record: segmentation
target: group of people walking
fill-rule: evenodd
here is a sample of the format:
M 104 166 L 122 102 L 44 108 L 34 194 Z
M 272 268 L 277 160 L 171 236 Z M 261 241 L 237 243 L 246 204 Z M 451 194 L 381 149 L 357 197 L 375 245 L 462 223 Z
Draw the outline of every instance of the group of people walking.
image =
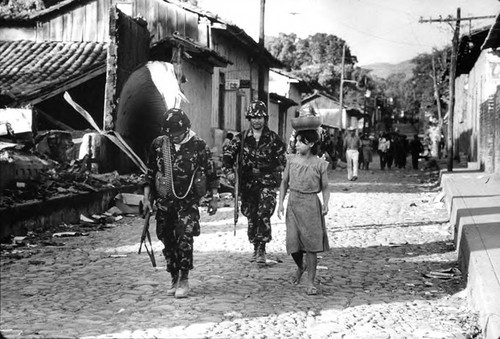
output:
M 245 113 L 251 127 L 235 135 L 228 135 L 224 143 L 222 158 L 222 172 L 228 181 L 238 185 L 241 198 L 241 212 L 248 220 L 247 237 L 254 250 L 249 260 L 260 264 L 266 264 L 266 246 L 272 239 L 271 218 L 277 207 L 277 217 L 286 219 L 286 249 L 296 263 L 296 270 L 292 277 L 292 283 L 299 284 L 303 273 L 307 271 L 306 292 L 310 296 L 319 293 L 315 284 L 317 253 L 329 250 L 324 216 L 328 211 L 329 196 L 327 169 L 330 163 L 320 154 L 325 152 L 320 125 L 314 126 L 306 124 L 295 126 L 288 147 L 276 133 L 269 129 L 267 107 L 262 101 L 253 100 Z M 199 202 L 202 197 L 209 196 L 208 212 L 211 216 L 217 212 L 220 182 L 217 168 L 208 145 L 191 128 L 191 121 L 182 109 L 172 108 L 162 116 L 162 134 L 155 139 L 151 145 L 144 185 L 143 207 L 145 212 L 156 210 L 156 235 L 164 245 L 163 254 L 166 260 L 166 270 L 171 274 L 171 283 L 165 294 L 185 299 L 189 293 L 189 272 L 194 268 L 193 259 L 194 238 L 200 234 L 200 223 Z M 366 135 L 361 138 L 356 134 L 356 128 L 351 127 L 343 141 L 343 150 L 346 156 L 349 181 L 357 181 L 359 162 L 361 157 L 361 168 L 368 169 L 375 146 L 373 140 Z M 381 168 L 393 165 L 388 155 L 391 149 L 396 150 L 397 143 L 386 136 L 380 136 L 377 147 L 381 158 Z M 398 158 L 395 165 L 404 167 L 406 161 Z M 411 151 L 419 149 L 416 142 L 409 145 Z M 284 201 L 288 194 L 288 203 L 285 214 Z M 305 112 L 305 118 L 313 113 Z
M 381 170 L 389 169 L 390 170 L 393 166 L 400 169 L 406 168 L 407 164 L 407 156 L 411 153 L 412 161 L 412 168 L 418 171 L 418 162 L 421 157 L 421 154 L 424 148 L 417 133 L 409 143 L 406 135 L 395 133 L 381 133 L 377 140 L 365 133 L 361 138 L 357 135 L 355 127 L 350 127 L 346 135 L 343 140 L 344 146 L 343 146 L 345 157 L 347 164 L 347 178 L 351 181 L 356 181 L 358 177 L 358 170 L 363 169 L 368 170 L 371 162 L 373 161 L 373 152 L 375 148 L 379 156 L 380 166 Z
M 291 255 L 297 267 L 291 283 L 299 284 L 303 273 L 307 270 L 306 294 L 313 295 L 319 293 L 314 283 L 316 273 L 317 253 L 329 249 L 324 217 L 328 210 L 329 193 L 327 172 L 328 162 L 318 156 L 321 136 L 316 129 L 297 130 L 295 137 L 295 153 L 287 153 L 286 145 L 277 134 L 269 129 L 267 107 L 262 101 L 254 100 L 248 107 L 246 117 L 250 123 L 250 128 L 228 139 L 223 148 L 222 171 L 228 180 L 234 182 L 238 176 L 241 196 L 241 212 L 248 219 L 247 238 L 254 248 L 250 260 L 262 264 L 266 264 L 266 244 L 272 240 L 271 218 L 278 203 L 278 218 L 284 216 L 284 198 L 289 193 L 288 205 L 286 212 L 286 252 Z M 143 207 L 145 212 L 156 210 L 156 236 L 164 244 L 163 254 L 166 260 L 166 270 L 171 274 L 171 283 L 165 294 L 184 299 L 189 293 L 189 273 L 193 268 L 193 238 L 200 234 L 199 200 L 205 195 L 210 196 L 208 212 L 211 216 L 217 212 L 219 181 L 216 165 L 207 144 L 192 131 L 190 120 L 183 110 L 174 108 L 167 111 L 162 118 L 162 134 L 152 142 L 148 162 L 148 171 L 144 183 Z M 318 198 L 318 193 L 322 193 L 323 202 Z M 280 193 L 277 202 L 278 189 Z
M 406 168 L 407 158 L 408 154 L 411 154 L 412 160 L 412 168 L 416 170 L 418 169 L 418 161 L 423 150 L 423 146 L 418 135 L 416 133 L 412 141 L 408 142 L 406 135 L 385 133 L 380 135 L 378 142 L 378 152 L 380 160 L 380 169 L 383 170 L 386 168 L 391 169 L 393 165 L 397 168 L 402 169 Z

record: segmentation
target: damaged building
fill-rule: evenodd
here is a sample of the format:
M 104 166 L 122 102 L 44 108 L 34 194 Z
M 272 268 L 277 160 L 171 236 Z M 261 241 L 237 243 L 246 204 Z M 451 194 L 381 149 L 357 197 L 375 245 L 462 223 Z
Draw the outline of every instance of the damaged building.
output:
M 2 150 L 34 150 L 44 154 L 50 161 L 43 163 L 5 155 L 2 170 L 2 176 L 15 166 L 9 179 L 2 180 L 3 188 L 14 185 L 22 179 L 29 179 L 38 173 L 36 168 L 49 167 L 62 163 L 74 169 L 75 162 L 86 161 L 77 171 L 87 170 L 93 173 L 106 173 L 117 171 L 121 174 L 141 172 L 146 150 L 150 142 L 159 132 L 158 119 L 168 106 L 179 106 L 188 112 L 192 121 L 192 127 L 211 147 L 215 156 L 220 154 L 223 140 L 227 131 L 238 132 L 248 127 L 244 114 L 247 104 L 258 95 L 259 77 L 264 77 L 264 94 L 270 99 L 270 124 L 277 127 L 286 139 L 289 107 L 299 104 L 295 101 L 269 93 L 269 68 L 282 67 L 281 63 L 237 26 L 222 20 L 218 16 L 187 4 L 174 1 L 121 1 L 116 3 L 108 0 L 64 0 L 43 10 L 26 14 L 1 14 L 0 19 L 0 105 L 0 139 Z M 20 166 L 28 170 L 21 176 Z M 264 72 L 259 72 L 259 65 L 264 68 Z

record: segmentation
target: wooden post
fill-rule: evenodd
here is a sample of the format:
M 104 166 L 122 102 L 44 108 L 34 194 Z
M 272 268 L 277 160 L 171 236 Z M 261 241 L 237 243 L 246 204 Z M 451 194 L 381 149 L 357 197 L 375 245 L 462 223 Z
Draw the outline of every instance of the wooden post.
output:
M 267 106 L 267 99 L 265 96 L 264 86 L 265 68 L 264 70 L 263 60 L 260 60 L 260 58 L 257 58 L 258 66 L 258 94 L 259 100 L 263 101 Z M 264 41 L 265 37 L 264 32 L 265 10 L 265 0 L 260 0 L 260 20 L 259 41 L 259 45 L 260 49 L 259 54 L 264 54 Z
M 341 74 L 340 89 L 339 106 L 340 104 L 339 125 L 339 129 L 342 129 L 343 107 L 343 93 L 344 73 L 345 53 L 345 45 L 344 43 L 342 52 L 341 69 Z M 348 127 L 347 124 L 347 120 L 346 123 L 346 128 Z
M 452 42 L 452 46 L 451 57 L 449 85 L 450 99 L 448 115 L 447 156 L 447 169 L 450 173 L 453 169 L 453 146 L 454 142 L 453 135 L 453 127 L 455 99 L 455 83 L 456 69 L 458 49 L 458 45 L 460 30 L 460 8 L 457 9 L 456 25 Z

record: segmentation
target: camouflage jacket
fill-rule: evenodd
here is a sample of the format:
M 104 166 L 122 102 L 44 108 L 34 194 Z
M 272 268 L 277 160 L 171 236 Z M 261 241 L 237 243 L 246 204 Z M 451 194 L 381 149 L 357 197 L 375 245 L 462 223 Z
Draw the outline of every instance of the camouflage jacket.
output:
M 179 150 L 175 150 L 174 144 L 171 145 L 172 172 L 174 188 L 177 195 L 180 196 L 184 195 L 188 190 L 193 174 L 198 167 L 206 174 L 207 180 L 207 190 L 219 187 L 219 179 L 217 175 L 214 160 L 213 162 L 211 152 L 204 140 L 195 135 L 190 140 L 185 143 L 181 144 Z M 145 179 L 145 185 L 149 185 L 154 198 L 157 198 L 155 190 L 155 177 L 157 173 L 162 171 L 163 165 L 162 146 L 164 136 L 159 136 L 152 142 L 148 160 L 148 172 Z M 187 200 L 197 198 L 193 186 L 186 198 Z
M 285 167 L 286 161 L 285 153 L 286 149 L 286 145 L 275 132 L 272 131 L 265 125 L 258 145 L 250 129 L 235 136 L 223 153 L 223 170 L 225 174 L 232 173 L 234 164 L 240 153 L 241 148 L 241 138 L 245 135 L 243 146 L 241 166 L 241 184 L 247 186 L 252 183 L 257 183 L 267 187 L 279 187 L 281 180 L 281 173 Z

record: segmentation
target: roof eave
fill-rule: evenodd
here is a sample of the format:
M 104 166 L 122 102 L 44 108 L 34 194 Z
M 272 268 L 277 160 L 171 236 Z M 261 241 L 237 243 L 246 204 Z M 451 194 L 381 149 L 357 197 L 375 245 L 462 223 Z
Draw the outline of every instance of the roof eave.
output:
M 284 96 L 280 95 L 276 93 L 271 92 L 269 95 L 270 99 L 277 102 L 281 104 L 282 102 L 286 107 L 298 106 L 299 104 L 293 100 Z
M 96 77 L 106 73 L 106 64 L 102 65 L 77 76 L 73 77 L 52 85 L 49 87 L 42 87 L 27 93 L 23 94 L 22 98 L 16 100 L 9 104 L 10 107 L 24 107 L 37 104 L 55 96 L 63 93 L 68 90 L 84 83 Z
M 487 36 L 484 42 L 481 47 L 481 51 L 482 50 L 489 48 L 497 48 L 500 44 L 500 13 L 498 13 L 496 17 L 495 22 L 490 28 Z

